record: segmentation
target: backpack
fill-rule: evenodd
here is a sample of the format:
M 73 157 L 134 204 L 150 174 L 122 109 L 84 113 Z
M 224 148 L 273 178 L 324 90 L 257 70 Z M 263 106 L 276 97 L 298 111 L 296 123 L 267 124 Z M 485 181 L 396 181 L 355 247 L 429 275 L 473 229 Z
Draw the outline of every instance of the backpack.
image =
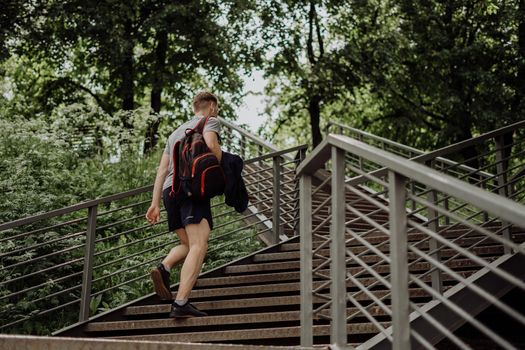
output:
M 184 138 L 175 143 L 173 151 L 173 162 L 174 170 L 172 188 L 170 193 L 170 197 L 178 199 L 191 198 L 195 200 L 201 200 L 211 198 L 224 193 L 225 185 L 225 176 L 217 158 L 210 150 L 206 144 L 203 135 L 203 130 L 210 117 L 203 117 L 193 129 L 186 129 Z

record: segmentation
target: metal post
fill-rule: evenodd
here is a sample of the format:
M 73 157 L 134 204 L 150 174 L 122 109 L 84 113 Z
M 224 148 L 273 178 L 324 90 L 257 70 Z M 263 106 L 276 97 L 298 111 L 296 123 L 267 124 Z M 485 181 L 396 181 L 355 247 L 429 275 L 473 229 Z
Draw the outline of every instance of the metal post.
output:
M 299 150 L 300 154 L 300 163 L 306 158 L 306 154 L 307 150 L 306 148 L 302 148 Z
M 410 188 L 411 194 L 415 196 L 416 192 L 416 184 L 414 180 L 410 181 Z M 411 203 L 411 207 L 414 212 L 417 208 L 417 204 L 415 200 L 412 200 Z
M 496 163 L 497 179 L 497 183 L 499 188 L 498 193 L 504 197 L 508 197 L 507 184 L 507 163 L 504 159 L 504 143 L 503 136 L 495 137 L 496 153 Z M 502 235 L 510 242 L 512 238 L 510 226 L 502 230 Z M 505 245 L 504 248 L 504 253 L 508 254 L 512 252 L 511 248 Z M 509 222 L 501 221 L 502 227 L 510 225 Z
M 405 204 L 406 195 L 405 192 L 405 178 L 389 169 L 389 202 L 390 216 L 389 220 L 390 230 L 391 268 L 392 300 L 392 304 L 393 350 L 410 350 L 411 346 L 410 341 L 409 302 L 408 277 L 407 236 L 407 222 Z
M 294 201 L 294 212 L 295 212 L 299 209 L 300 211 L 300 203 L 302 203 L 301 199 L 300 198 L 300 178 L 299 181 L 295 177 L 294 186 L 294 190 L 299 190 L 299 193 L 294 196 L 295 200 Z M 306 148 L 302 148 L 300 149 L 299 149 L 294 159 L 296 162 L 295 167 L 296 171 L 298 167 L 305 158 L 306 154 Z M 299 217 L 296 217 L 293 224 L 294 234 L 301 234 L 301 231 L 297 231 L 298 227 L 297 226 L 299 223 Z
M 445 195 L 444 202 L 444 209 L 448 211 L 449 209 L 449 196 L 447 194 L 443 194 Z M 449 216 L 445 216 L 445 225 L 450 225 L 450 220 Z
M 281 217 L 280 192 L 280 188 L 281 166 L 281 158 L 282 157 L 278 156 L 273 158 L 273 219 L 272 223 L 274 236 L 274 243 L 278 243 L 280 240 L 281 224 L 280 215 Z
M 330 132 L 330 127 L 332 126 L 332 122 L 330 121 L 329 121 L 326 126 L 325 131 L 325 136 L 329 136 L 328 135 Z
M 256 201 L 260 201 L 262 199 L 263 195 L 261 191 L 265 185 L 263 179 L 264 181 L 264 175 L 262 175 L 262 171 L 260 171 L 256 173 L 256 177 L 258 178 L 256 189 L 257 194 L 255 195 Z M 262 156 L 263 152 L 263 148 L 259 143 L 257 146 L 256 157 L 258 157 Z M 261 203 L 256 205 L 257 210 L 262 210 L 265 206 Z M 257 164 L 261 169 L 265 166 L 263 161 L 258 161 Z
M 240 152 L 241 158 L 246 159 L 246 147 L 247 149 L 246 137 L 243 135 L 241 135 L 240 144 Z
M 300 307 L 301 347 L 311 347 L 313 344 L 313 319 L 312 268 L 313 268 L 312 261 L 313 248 L 312 241 L 312 195 L 311 176 L 303 174 L 300 178 L 300 199 L 299 203 L 300 207 L 300 282 L 301 286 L 300 293 Z
M 431 272 L 431 278 L 432 288 L 441 294 L 443 293 L 442 274 L 440 269 L 436 269 Z M 438 232 L 439 228 L 438 213 L 435 209 L 427 208 L 428 212 L 428 217 L 429 223 L 428 228 L 434 232 Z M 427 194 L 427 200 L 433 204 L 437 204 L 437 194 L 435 190 L 430 190 Z M 441 246 L 438 241 L 434 238 L 430 238 L 429 243 L 429 250 L 433 251 L 437 249 Z M 431 257 L 441 262 L 441 251 L 436 252 L 431 254 Z
M 346 266 L 345 233 L 345 151 L 332 146 L 332 208 L 330 254 L 331 252 L 331 297 L 332 301 L 331 308 L 331 344 L 337 348 L 345 347 L 347 343 L 346 308 Z
M 413 196 L 415 196 L 416 192 L 416 186 L 415 181 L 411 180 L 409 186 L 410 184 L 410 191 Z M 414 212 L 416 210 L 417 206 L 416 201 L 412 199 L 411 202 L 411 208 Z M 410 158 L 408 159 L 412 159 L 414 156 L 412 152 L 413 151 L 409 151 L 408 157 Z
M 232 143 L 232 130 L 229 128 L 225 130 L 224 134 L 226 142 L 226 146 L 229 152 L 236 153 L 234 147 Z
M 360 170 L 364 170 L 363 167 L 363 157 L 359 156 L 358 163 L 359 161 L 359 168 Z M 362 134 L 359 134 L 358 136 L 358 140 L 362 142 L 363 142 L 363 138 Z
M 87 225 L 85 246 L 84 255 L 84 263 L 82 279 L 81 299 L 79 317 L 79 322 L 81 322 L 89 319 L 90 304 L 91 298 L 92 279 L 93 269 L 93 259 L 95 247 L 97 212 L 98 206 L 96 205 L 88 208 L 88 220 Z

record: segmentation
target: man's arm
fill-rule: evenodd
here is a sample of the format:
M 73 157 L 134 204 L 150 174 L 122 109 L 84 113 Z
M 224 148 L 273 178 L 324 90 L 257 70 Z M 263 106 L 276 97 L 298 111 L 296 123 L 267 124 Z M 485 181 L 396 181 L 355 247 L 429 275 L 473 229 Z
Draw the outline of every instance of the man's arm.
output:
M 163 154 L 158 168 L 153 191 L 153 195 L 151 204 L 146 214 L 146 218 L 149 223 L 152 224 L 158 223 L 160 220 L 160 203 L 162 195 L 162 187 L 168 173 L 168 168 L 169 164 L 170 156 L 166 154 Z
M 204 133 L 204 137 L 206 144 L 210 150 L 217 158 L 220 164 L 222 156 L 222 151 L 219 144 L 218 139 L 217 133 L 212 131 L 209 131 Z

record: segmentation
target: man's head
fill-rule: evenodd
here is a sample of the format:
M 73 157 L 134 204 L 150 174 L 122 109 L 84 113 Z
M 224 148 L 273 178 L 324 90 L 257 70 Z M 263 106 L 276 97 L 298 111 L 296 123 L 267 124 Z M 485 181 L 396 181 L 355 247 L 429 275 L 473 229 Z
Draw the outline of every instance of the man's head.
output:
M 211 116 L 217 116 L 218 110 L 218 100 L 216 96 L 211 93 L 206 91 L 202 91 L 195 96 L 193 100 L 193 110 L 196 115 Z

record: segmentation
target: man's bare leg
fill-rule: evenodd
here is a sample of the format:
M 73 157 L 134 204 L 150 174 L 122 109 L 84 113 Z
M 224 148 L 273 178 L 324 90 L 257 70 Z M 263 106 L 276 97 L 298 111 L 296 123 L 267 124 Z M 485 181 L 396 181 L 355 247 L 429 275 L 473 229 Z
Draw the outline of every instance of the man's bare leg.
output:
M 189 243 L 187 234 L 185 229 L 181 228 L 176 230 L 175 231 L 180 240 L 180 244 L 172 248 L 168 254 L 162 262 L 162 263 L 167 270 L 169 270 L 178 263 L 182 261 L 187 255 L 189 251 Z
M 189 251 L 189 243 L 185 229 L 183 228 L 175 230 L 175 231 L 179 238 L 181 244 L 172 248 L 160 266 L 152 270 L 150 274 L 156 294 L 165 300 L 172 300 L 172 294 L 170 288 L 170 274 L 169 272 L 174 265 L 183 260 L 187 255 Z
M 177 295 L 176 300 L 187 300 L 201 270 L 208 246 L 208 240 L 210 232 L 210 228 L 207 220 L 203 218 L 199 224 L 190 224 L 185 227 L 189 241 L 189 251 L 183 264 L 180 275 L 180 282 Z

